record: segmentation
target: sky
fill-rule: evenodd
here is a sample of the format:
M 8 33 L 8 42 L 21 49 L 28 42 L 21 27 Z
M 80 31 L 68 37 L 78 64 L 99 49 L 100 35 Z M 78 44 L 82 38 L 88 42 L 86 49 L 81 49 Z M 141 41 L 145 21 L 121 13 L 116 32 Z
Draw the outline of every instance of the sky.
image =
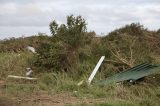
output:
M 115 29 L 134 22 L 136 23 L 138 22 L 145 26 L 144 27 L 149 29 L 152 30 L 156 30 L 160 28 L 160 0 L 0 0 L 0 39 L 15 37 L 28 36 L 37 34 L 39 32 L 43 33 L 50 34 L 49 25 L 50 21 L 56 20 L 59 24 L 64 23 L 66 23 L 66 16 L 72 14 L 76 15 L 80 15 L 84 18 L 86 19 L 88 31 L 94 31 L 98 34 L 102 34 L 100 33 L 106 34 L 109 32 L 113 31 Z

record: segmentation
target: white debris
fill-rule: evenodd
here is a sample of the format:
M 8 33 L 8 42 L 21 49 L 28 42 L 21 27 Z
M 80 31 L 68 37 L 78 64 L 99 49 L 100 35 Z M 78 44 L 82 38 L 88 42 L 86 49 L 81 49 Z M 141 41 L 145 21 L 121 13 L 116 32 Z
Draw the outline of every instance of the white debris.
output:
M 129 80 L 130 83 L 133 83 L 133 80 Z
M 26 76 L 31 76 L 31 73 L 34 71 L 31 70 L 27 72 L 26 71 Z
M 28 71 L 32 69 L 29 67 L 25 69 Z
M 18 76 L 8 75 L 8 78 L 12 78 L 21 79 L 25 79 L 32 80 L 36 80 L 37 78 L 26 77 Z
M 77 85 L 77 86 L 81 86 L 84 82 L 84 80 L 80 81 Z
M 27 77 L 31 76 L 32 72 L 33 72 L 31 68 L 26 68 L 27 71 L 26 74 Z
M 88 79 L 88 83 L 90 86 L 90 84 L 98 70 L 102 63 L 105 58 L 105 56 L 102 56 L 94 69 L 91 74 L 89 78 Z
M 26 48 L 33 53 L 36 53 L 36 51 L 34 47 L 28 46 Z
M 74 91 L 74 93 L 77 93 L 77 91 Z
M 20 76 L 8 75 L 8 78 L 23 79 L 32 80 L 36 80 L 38 78 L 31 78 L 31 75 L 33 71 L 31 68 L 26 68 L 27 71 L 25 75 L 26 75 L 26 77 L 22 76 Z

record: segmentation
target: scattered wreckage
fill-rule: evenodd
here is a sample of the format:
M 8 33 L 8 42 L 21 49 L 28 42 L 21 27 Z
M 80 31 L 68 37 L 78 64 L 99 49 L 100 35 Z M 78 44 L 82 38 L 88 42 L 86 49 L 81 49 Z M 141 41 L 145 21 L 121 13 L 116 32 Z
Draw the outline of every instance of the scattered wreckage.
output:
M 23 79 L 32 80 L 37 80 L 37 78 L 32 78 L 31 75 L 33 71 L 31 68 L 26 68 L 27 73 L 26 71 L 25 76 L 18 76 L 12 75 L 8 75 L 8 78 Z
M 160 73 L 160 65 L 153 65 L 149 63 L 143 63 L 141 64 L 140 64 L 129 69 L 113 75 L 105 79 L 98 81 L 97 81 L 93 84 L 100 85 L 108 85 L 113 83 L 117 83 L 121 82 L 128 81 L 131 83 L 132 83 L 140 79 L 153 74 L 157 74 Z M 87 81 L 87 84 L 90 85 L 92 81 L 98 70 L 105 58 L 105 56 L 102 56 L 92 72 L 90 76 Z M 25 76 L 20 76 L 8 75 L 8 78 L 25 79 L 32 80 L 37 80 L 37 78 L 32 78 L 31 76 L 32 72 L 33 72 L 31 68 L 26 68 L 27 72 L 26 72 Z M 80 81 L 77 85 L 79 86 L 83 84 L 84 82 L 85 81 Z
M 125 81 L 130 81 L 128 82 L 132 83 L 140 79 L 150 75 L 159 73 L 160 71 L 160 65 L 154 65 L 147 63 L 144 63 L 140 64 L 129 69 L 113 75 L 107 78 L 96 82 L 95 84 L 98 85 L 108 85 L 113 83 L 117 83 Z M 98 63 L 97 64 L 93 71 L 88 79 L 87 83 L 90 84 L 95 75 L 98 70 L 98 69 L 102 63 L 105 57 L 106 56 L 102 56 Z M 82 80 L 80 83 L 77 84 L 80 85 L 82 84 Z
M 18 76 L 12 75 L 8 75 L 8 78 L 23 79 L 32 80 L 37 80 L 37 78 L 32 78 L 31 75 L 33 72 L 34 71 L 30 68 L 26 68 L 27 73 L 26 71 L 25 76 Z M 26 49 L 31 52 L 35 54 L 37 53 L 34 47 L 28 46 L 27 45 Z M 20 55 L 20 54 L 19 53 L 19 55 Z

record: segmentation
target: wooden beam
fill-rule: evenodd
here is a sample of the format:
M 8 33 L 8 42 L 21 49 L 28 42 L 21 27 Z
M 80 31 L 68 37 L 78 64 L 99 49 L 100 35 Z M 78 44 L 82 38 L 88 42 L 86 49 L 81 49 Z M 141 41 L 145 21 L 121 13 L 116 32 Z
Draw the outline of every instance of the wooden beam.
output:
M 22 79 L 33 80 L 37 80 L 37 78 L 25 77 L 20 76 L 8 75 L 8 79 L 9 78 Z

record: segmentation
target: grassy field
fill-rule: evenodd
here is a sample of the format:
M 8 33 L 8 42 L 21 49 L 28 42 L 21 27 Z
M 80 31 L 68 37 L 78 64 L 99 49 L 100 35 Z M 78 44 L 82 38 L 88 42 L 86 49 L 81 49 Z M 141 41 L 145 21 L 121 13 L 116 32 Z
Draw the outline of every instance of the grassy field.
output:
M 8 75 L 19 75 L 23 76 L 25 72 L 25 68 L 30 67 L 30 63 L 27 61 L 32 58 L 33 54 L 27 52 L 23 53 L 1 53 L 0 56 L 0 106 L 55 106 L 89 106 L 87 105 L 94 106 L 160 106 L 160 87 L 158 84 L 153 86 L 151 83 L 143 82 L 131 86 L 124 84 L 115 84 L 108 86 L 98 86 L 94 85 L 88 86 L 87 85 L 77 86 L 77 84 L 82 78 L 86 79 L 88 75 L 84 76 L 80 79 L 75 80 L 74 78 L 70 77 L 64 73 L 46 73 L 48 72 L 40 73 L 33 73 L 33 77 L 39 78 L 35 81 L 32 81 L 7 78 Z M 34 66 L 33 69 L 34 71 Z

